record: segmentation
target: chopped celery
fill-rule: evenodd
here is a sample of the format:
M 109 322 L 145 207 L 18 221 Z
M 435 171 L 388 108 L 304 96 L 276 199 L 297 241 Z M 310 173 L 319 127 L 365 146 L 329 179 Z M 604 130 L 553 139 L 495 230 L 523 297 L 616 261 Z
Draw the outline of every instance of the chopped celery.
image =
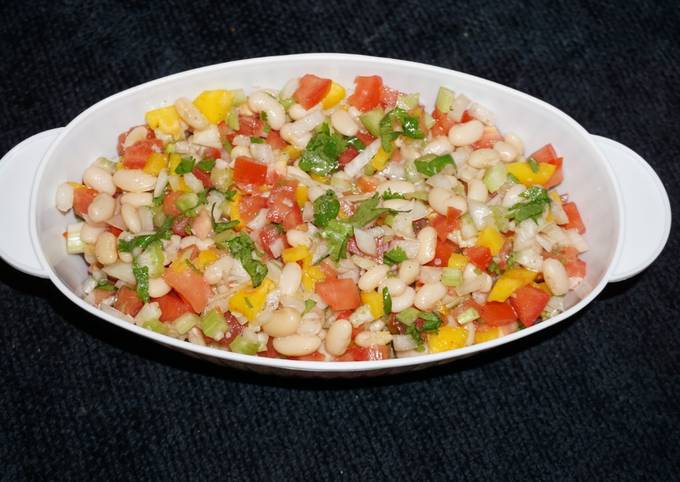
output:
M 409 325 L 413 324 L 416 320 L 421 314 L 419 310 L 413 307 L 409 307 L 396 315 L 397 320 L 405 324 Z
M 478 312 L 475 308 L 469 308 L 464 311 L 457 316 L 456 321 L 460 324 L 466 324 L 479 318 L 480 316 Z
M 415 183 L 422 181 L 423 177 L 419 172 L 417 168 L 414 160 L 410 160 L 405 163 L 404 170 L 406 179 L 410 182 Z
M 452 268 L 443 268 L 441 279 L 442 284 L 449 287 L 457 287 L 461 285 L 463 281 L 463 274 L 460 269 Z
M 508 209 L 502 206 L 491 206 L 490 208 L 492 212 L 494 221 L 497 229 L 501 232 L 505 232 L 509 230 Z
M 401 95 L 399 96 L 396 103 L 396 107 L 409 111 L 415 108 L 419 105 L 419 93 L 413 93 L 415 94 Z
M 201 329 L 205 335 L 217 341 L 222 339 L 227 331 L 228 327 L 227 323 L 224 317 L 216 308 L 203 315 L 201 319 Z
M 165 146 L 164 151 L 165 153 L 170 154 L 175 152 L 176 151 L 176 147 L 174 143 L 169 143 Z
M 503 163 L 499 163 L 495 165 L 488 168 L 484 174 L 483 181 L 487 188 L 490 193 L 496 192 L 506 181 L 507 179 L 507 168 Z
M 232 109 L 227 117 L 227 123 L 230 128 L 237 131 L 240 127 L 238 111 L 238 109 L 232 108 Z
M 258 342 L 250 340 L 245 337 L 239 334 L 229 345 L 230 350 L 233 352 L 250 355 L 255 355 L 259 349 L 260 344 Z
M 156 228 L 162 227 L 167 217 L 165 213 L 160 209 L 159 209 L 154 213 L 153 218 L 153 223 Z
M 380 137 L 380 122 L 384 116 L 382 109 L 375 109 L 360 115 L 360 120 L 364 126 L 370 134 L 376 137 Z
M 85 244 L 81 239 L 80 235 L 84 222 L 79 223 L 71 224 L 67 226 L 67 252 L 70 254 L 78 254 L 84 252 Z
M 233 175 L 231 168 L 214 168 L 211 172 L 210 179 L 214 187 L 222 191 L 227 190 L 232 183 Z
M 190 192 L 192 193 L 185 193 L 179 196 L 175 201 L 175 205 L 180 211 L 185 212 L 196 207 L 199 203 L 199 198 L 196 193 Z
M 237 106 L 238 106 L 246 102 L 247 98 L 245 93 L 243 89 L 236 89 L 231 91 L 233 95 L 232 105 Z
M 164 253 L 162 245 L 160 241 L 155 241 L 148 246 L 140 255 L 136 257 L 136 264 L 141 267 L 147 266 L 149 277 L 154 278 L 160 276 L 164 270 Z
M 179 334 L 183 334 L 187 333 L 190 329 L 199 324 L 201 320 L 198 316 L 193 313 L 185 313 L 177 318 L 173 321 L 173 325 L 175 329 Z
M 143 323 L 142 327 L 161 334 L 168 334 L 168 327 L 162 322 L 156 319 L 152 319 L 147 321 Z
M 449 89 L 443 86 L 439 88 L 439 90 L 436 99 L 436 106 L 437 110 L 441 113 L 447 113 L 451 110 L 455 97 L 455 93 Z

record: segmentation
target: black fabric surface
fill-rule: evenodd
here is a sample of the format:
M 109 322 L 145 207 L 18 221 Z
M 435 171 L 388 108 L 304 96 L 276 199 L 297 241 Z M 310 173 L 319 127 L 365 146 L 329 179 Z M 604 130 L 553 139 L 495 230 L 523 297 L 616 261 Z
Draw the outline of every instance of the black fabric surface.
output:
M 627 282 L 612 284 L 581 314 L 531 338 L 449 366 L 403 376 L 353 381 L 301 380 L 264 377 L 218 367 L 183 356 L 124 332 L 74 307 L 47 281 L 25 276 L 0 261 L 0 476 L 1 480 L 43 479 L 399 480 L 640 479 L 672 480 L 680 475 L 680 338 L 678 224 L 674 221 L 669 244 L 653 266 Z M 659 173 L 676 208 L 680 200 L 680 143 L 679 139 L 680 17 L 676 2 L 435 2 L 180 2 L 2 2 L 0 6 L 1 154 L 33 133 L 63 125 L 96 101 L 136 84 L 195 67 L 236 59 L 287 53 L 337 51 L 407 59 L 451 68 L 497 81 L 548 101 L 572 116 L 591 132 L 616 139 L 642 154 Z

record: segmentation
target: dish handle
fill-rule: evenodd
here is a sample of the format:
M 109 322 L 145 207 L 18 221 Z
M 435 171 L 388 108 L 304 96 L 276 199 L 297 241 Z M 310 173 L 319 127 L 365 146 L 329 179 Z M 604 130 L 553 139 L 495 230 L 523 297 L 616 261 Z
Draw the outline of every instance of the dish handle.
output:
M 0 211 L 0 224 L 3 232 L 0 238 L 0 257 L 13 267 L 25 273 L 44 278 L 48 278 L 48 272 L 41 264 L 34 250 L 30 235 L 30 217 L 29 210 L 32 188 L 37 170 L 44 155 L 57 137 L 63 128 L 57 128 L 41 132 L 23 141 L 10 150 L 0 161 L 0 206 L 6 207 Z
M 659 256 L 669 237 L 671 222 L 671 211 L 668 195 L 660 179 L 652 167 L 638 154 L 621 143 L 605 137 L 592 135 L 593 140 L 608 162 L 616 175 L 623 201 L 623 215 L 624 237 L 621 255 L 610 276 L 610 281 L 616 282 L 625 280 L 643 271 Z

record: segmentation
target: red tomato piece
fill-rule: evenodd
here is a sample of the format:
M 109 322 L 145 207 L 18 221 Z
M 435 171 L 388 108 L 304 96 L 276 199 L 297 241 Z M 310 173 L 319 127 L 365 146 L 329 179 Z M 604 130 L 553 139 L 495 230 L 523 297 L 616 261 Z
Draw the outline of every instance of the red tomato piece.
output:
M 512 296 L 510 302 L 522 324 L 527 327 L 532 326 L 539 317 L 550 299 L 550 295 L 543 290 L 530 285 L 526 285 L 518 289 Z
M 356 309 L 361 303 L 359 290 L 355 282 L 349 279 L 336 279 L 338 278 L 316 283 L 315 289 L 317 293 L 332 309 L 336 311 Z
M 492 255 L 488 247 L 473 246 L 475 247 L 466 248 L 464 251 L 465 255 L 470 259 L 470 262 L 480 269 L 485 271 L 488 267 L 492 259 Z
M 447 239 L 437 239 L 435 254 L 434 258 L 428 265 L 439 267 L 446 267 L 449 259 L 452 254 L 458 252 L 458 248 L 456 244 Z
M 118 237 L 122 232 L 122 230 L 112 225 L 108 225 L 106 229 L 115 236 Z
M 247 157 L 238 157 L 235 161 L 233 177 L 236 182 L 259 185 L 265 184 L 267 175 L 267 166 L 258 162 L 251 158 Z
M 280 135 L 278 131 L 271 129 L 268 134 L 267 133 L 266 142 L 274 149 L 283 149 L 289 145 Z
M 287 357 L 292 360 L 313 361 L 325 361 L 325 356 L 319 352 L 317 351 L 313 353 L 308 355 L 300 356 L 293 356 Z
M 359 154 L 359 151 L 355 148 L 349 145 L 340 155 L 338 159 L 339 165 L 343 166 L 347 164 Z
M 165 271 L 164 278 L 167 283 L 185 300 L 190 304 L 195 313 L 201 313 L 207 304 L 212 292 L 211 288 L 205 280 L 202 274 L 187 266 L 176 269 L 171 267 Z
M 233 316 L 230 312 L 226 312 L 222 314 L 224 316 L 229 328 L 229 330 L 225 335 L 219 342 L 221 344 L 228 347 L 231 342 L 241 333 L 243 329 L 243 325 L 239 323 L 237 318 Z
M 381 98 L 383 82 L 381 76 L 359 76 L 355 78 L 355 89 L 353 94 L 347 98 L 348 103 L 363 112 L 365 112 L 379 106 Z
M 190 222 L 191 218 L 184 216 L 178 215 L 173 221 L 171 229 L 172 229 L 173 233 L 179 236 L 183 237 L 189 234 L 186 229 Z
M 125 286 L 124 286 L 119 289 L 116 302 L 114 304 L 114 308 L 133 317 L 140 311 L 144 304 L 137 294 L 136 290 Z
M 386 86 L 383 86 L 381 90 L 380 104 L 385 111 L 393 109 L 396 105 L 398 98 L 401 94 L 399 91 Z
M 243 221 L 247 223 L 257 216 L 260 210 L 267 207 L 267 199 L 262 196 L 257 195 L 255 196 L 248 196 L 241 199 L 239 203 L 239 214 Z
M 371 345 L 368 347 L 362 347 L 352 344 L 348 349 L 345 354 L 338 358 L 338 361 L 363 361 L 382 360 L 391 358 L 390 348 L 386 345 Z
M 123 157 L 123 165 L 129 169 L 143 169 L 150 155 L 154 152 L 161 152 L 163 146 L 162 141 L 155 139 L 146 139 L 137 142 L 124 150 Z
M 300 78 L 298 89 L 293 94 L 293 99 L 303 107 L 309 109 L 319 103 L 327 95 L 331 88 L 333 82 L 329 79 L 321 78 L 312 74 L 306 74 Z
M 94 302 L 95 306 L 99 306 L 100 303 L 104 300 L 112 296 L 114 293 L 111 291 L 99 288 L 97 288 L 93 290 Z
M 210 174 L 202 170 L 198 167 L 194 167 L 192 170 L 193 175 L 201 181 L 205 189 L 208 189 L 212 187 L 212 183 L 211 179 Z
M 288 183 L 276 187 L 272 190 L 268 199 L 269 210 L 266 218 L 271 222 L 276 223 L 282 223 L 285 230 L 291 229 L 302 223 L 302 214 L 295 197 L 296 183 Z
M 184 193 L 177 191 L 166 194 L 163 203 L 163 211 L 166 215 L 175 217 L 180 215 L 181 211 L 176 207 L 176 200 Z
M 495 143 L 503 140 L 503 136 L 499 132 L 497 129 L 493 128 L 494 129 L 485 128 L 482 136 L 477 142 L 473 143 L 471 147 L 476 150 L 476 149 L 487 148 L 492 148 Z
M 373 177 L 361 176 L 356 183 L 359 190 L 365 193 L 371 192 L 375 191 L 378 185 L 378 181 Z
M 275 258 L 280 256 L 282 249 L 286 248 L 287 244 L 285 235 L 279 231 L 279 229 L 275 226 L 270 224 L 266 226 L 260 231 L 259 236 L 262 247 L 267 254 Z M 271 248 L 279 245 L 281 248 L 275 256 L 274 250 Z
M 98 194 L 98 192 L 93 189 L 85 187 L 79 187 L 74 189 L 73 196 L 73 208 L 76 214 L 82 217 L 83 215 L 87 214 L 89 206 Z
M 461 212 L 455 208 L 449 207 L 447 212 L 447 216 L 443 216 L 439 214 L 432 220 L 432 226 L 437 232 L 438 238 L 441 240 L 445 240 L 450 232 L 459 228 L 459 219 Z
M 206 147 L 205 153 L 204 154 L 204 158 L 207 159 L 217 159 L 221 157 L 221 153 L 220 149 L 212 147 Z
M 557 164 L 558 157 L 554 148 L 551 144 L 547 144 L 533 153 L 529 157 L 534 158 L 538 163 L 542 162 L 546 163 Z
M 130 132 L 137 127 L 141 126 L 134 126 L 129 129 L 118 136 L 117 152 L 121 157 L 123 154 L 125 149 L 123 146 L 126 139 Z M 155 134 L 153 130 L 147 128 L 146 139 L 155 139 Z M 145 127 L 147 126 L 142 126 Z
M 576 204 L 573 202 L 563 203 L 563 208 L 569 220 L 567 224 L 563 226 L 566 229 L 577 229 L 578 233 L 582 234 L 586 232 L 586 228 L 583 222 Z
M 506 302 L 499 302 L 491 301 L 493 302 L 488 302 L 481 307 L 480 316 L 482 322 L 488 325 L 495 326 L 502 326 L 513 322 L 517 320 L 517 316 L 511 305 Z
M 435 122 L 431 129 L 432 137 L 441 136 L 447 136 L 451 127 L 457 123 L 449 117 L 447 113 L 441 113 L 436 107 L 431 116 L 435 119 Z
M 151 300 L 158 303 L 161 311 L 160 321 L 166 322 L 175 320 L 183 314 L 192 312 L 191 306 L 179 296 L 172 291 L 171 292 L 161 297 Z
M 461 118 L 461 123 L 469 122 L 470 121 L 474 119 L 475 118 L 471 116 L 467 110 L 465 110 Z
M 373 142 L 376 138 L 369 133 L 365 133 L 360 131 L 358 131 L 356 135 L 357 138 L 366 146 L 367 146 Z
M 256 115 L 251 116 L 239 115 L 239 127 L 238 134 L 249 136 L 262 137 L 264 134 L 264 122 Z
M 584 278 L 586 275 L 587 270 L 587 266 L 586 262 L 580 259 L 576 258 L 565 263 L 565 268 L 569 277 Z
M 270 358 L 281 358 L 282 356 L 277 352 L 276 351 L 273 346 L 273 337 L 269 337 L 267 342 L 267 346 L 266 350 L 257 353 L 257 356 L 260 356 Z

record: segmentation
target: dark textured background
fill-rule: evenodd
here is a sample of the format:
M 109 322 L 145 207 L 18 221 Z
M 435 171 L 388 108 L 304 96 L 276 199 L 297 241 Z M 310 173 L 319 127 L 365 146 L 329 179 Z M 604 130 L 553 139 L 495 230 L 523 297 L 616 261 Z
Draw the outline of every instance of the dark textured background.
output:
M 355 382 L 306 381 L 265 378 L 197 362 L 130 335 L 76 309 L 46 281 L 30 278 L 0 263 L 0 479 L 30 479 L 369 479 L 373 480 L 484 479 L 674 479 L 680 472 L 680 355 L 678 226 L 676 221 L 668 245 L 653 267 L 631 280 L 611 286 L 579 316 L 530 339 L 468 361 L 412 375 Z M 276 54 L 321 51 L 351 52 L 406 59 L 448 67 L 491 79 L 544 99 L 571 115 L 591 132 L 618 139 L 643 155 L 661 175 L 675 207 L 680 202 L 679 135 L 680 14 L 673 2 L 549 2 L 436 2 L 385 2 L 368 7 L 366 2 L 243 3 L 167 2 L 3 2 L 0 7 L 1 153 L 37 131 L 64 125 L 89 105 L 118 91 L 161 76 L 222 61 Z

